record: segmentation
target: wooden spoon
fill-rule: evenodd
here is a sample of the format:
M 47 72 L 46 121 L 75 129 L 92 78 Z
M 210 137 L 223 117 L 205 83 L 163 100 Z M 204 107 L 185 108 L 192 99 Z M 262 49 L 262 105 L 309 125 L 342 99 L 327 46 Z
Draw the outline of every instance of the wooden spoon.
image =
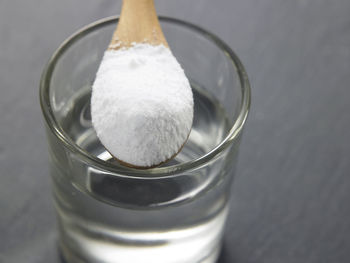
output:
M 137 43 L 145 43 L 153 45 L 163 45 L 168 48 L 169 47 L 163 33 L 158 19 L 153 0 L 123 0 L 122 8 L 118 26 L 113 34 L 112 39 L 107 50 L 117 50 L 121 48 L 128 48 Z M 125 166 L 138 169 L 144 169 L 153 168 L 162 164 L 174 158 L 182 149 L 188 138 L 188 137 L 180 148 L 178 152 L 168 159 L 161 163 L 150 167 L 137 166 L 120 160 L 111 154 L 118 162 Z
M 118 25 L 114 33 L 110 44 L 108 48 L 110 50 L 116 50 L 123 47 L 130 47 L 134 43 L 147 43 L 153 45 L 162 45 L 169 47 L 159 23 L 153 0 L 123 0 L 121 13 Z

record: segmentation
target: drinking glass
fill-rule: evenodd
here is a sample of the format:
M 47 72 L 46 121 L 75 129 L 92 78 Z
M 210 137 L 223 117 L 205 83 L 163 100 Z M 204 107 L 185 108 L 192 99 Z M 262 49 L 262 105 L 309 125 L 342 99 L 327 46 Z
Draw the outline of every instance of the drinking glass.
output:
M 96 22 L 85 27 L 66 40 L 53 55 L 43 73 L 40 86 L 40 102 L 46 125 L 54 200 L 59 230 L 59 245 L 66 262 L 141 263 L 214 263 L 219 254 L 229 208 L 230 190 L 236 164 L 240 139 L 250 104 L 250 87 L 244 68 L 236 55 L 226 44 L 213 34 L 190 23 L 171 18 L 161 17 L 160 22 L 171 50 L 182 66 L 192 85 L 195 105 L 193 126 L 188 140 L 181 152 L 171 161 L 159 167 L 145 170 L 140 170 L 124 167 L 117 163 L 100 143 L 91 124 L 90 107 L 91 86 L 100 62 L 118 22 L 118 17 L 111 17 Z

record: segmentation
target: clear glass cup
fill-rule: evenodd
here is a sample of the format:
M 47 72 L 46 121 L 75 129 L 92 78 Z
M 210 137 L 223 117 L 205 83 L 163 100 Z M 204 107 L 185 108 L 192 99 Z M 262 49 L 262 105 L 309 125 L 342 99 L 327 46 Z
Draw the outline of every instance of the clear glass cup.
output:
M 91 125 L 90 112 L 91 85 L 104 52 L 118 21 L 118 17 L 111 17 L 96 22 L 84 28 L 66 40 L 53 55 L 42 76 L 40 87 L 40 101 L 46 124 L 54 199 L 59 228 L 59 242 L 64 258 L 69 262 L 140 263 L 184 263 L 215 262 L 219 254 L 229 207 L 230 186 L 233 178 L 240 138 L 250 105 L 250 89 L 247 76 L 239 59 L 227 45 L 214 35 L 197 26 L 176 19 L 161 17 L 161 24 L 172 51 L 182 66 L 193 87 L 195 104 L 195 113 L 192 131 L 184 148 L 172 161 L 160 167 L 146 170 L 131 169 L 119 165 L 101 145 Z

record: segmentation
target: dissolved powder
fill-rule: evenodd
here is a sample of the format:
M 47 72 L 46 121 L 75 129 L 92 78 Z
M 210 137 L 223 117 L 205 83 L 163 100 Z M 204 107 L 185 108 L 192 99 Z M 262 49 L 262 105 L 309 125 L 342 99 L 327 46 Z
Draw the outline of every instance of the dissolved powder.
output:
M 98 137 L 107 150 L 116 158 L 126 163 L 136 166 L 147 167 L 156 165 L 170 158 L 177 153 L 186 140 L 191 129 L 193 118 L 193 96 L 189 81 L 186 77 L 183 70 L 169 49 L 162 45 L 154 46 L 147 44 L 136 44 L 128 49 L 108 50 L 105 53 L 92 88 L 91 108 L 92 122 Z

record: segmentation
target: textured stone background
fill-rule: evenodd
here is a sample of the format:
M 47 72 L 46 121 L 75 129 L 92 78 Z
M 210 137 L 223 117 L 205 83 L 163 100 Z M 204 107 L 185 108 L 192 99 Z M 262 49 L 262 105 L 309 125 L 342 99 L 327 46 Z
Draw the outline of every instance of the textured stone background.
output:
M 218 263 L 297 263 L 350 262 L 350 256 L 350 92 L 350 0 L 344 0 L 217 0 L 156 0 L 158 13 L 183 19 L 200 25 L 215 33 L 230 45 L 240 57 L 247 70 L 252 86 L 252 107 L 242 144 L 237 178 L 233 187 L 232 207 L 225 237 L 225 248 Z M 48 174 L 46 141 L 38 98 L 38 86 L 40 75 L 46 61 L 62 40 L 81 27 L 93 21 L 120 12 L 120 1 L 113 0 L 21 0 L 0 0 L 0 262 L 11 263 L 60 263 L 55 246 L 55 224 L 51 200 Z

